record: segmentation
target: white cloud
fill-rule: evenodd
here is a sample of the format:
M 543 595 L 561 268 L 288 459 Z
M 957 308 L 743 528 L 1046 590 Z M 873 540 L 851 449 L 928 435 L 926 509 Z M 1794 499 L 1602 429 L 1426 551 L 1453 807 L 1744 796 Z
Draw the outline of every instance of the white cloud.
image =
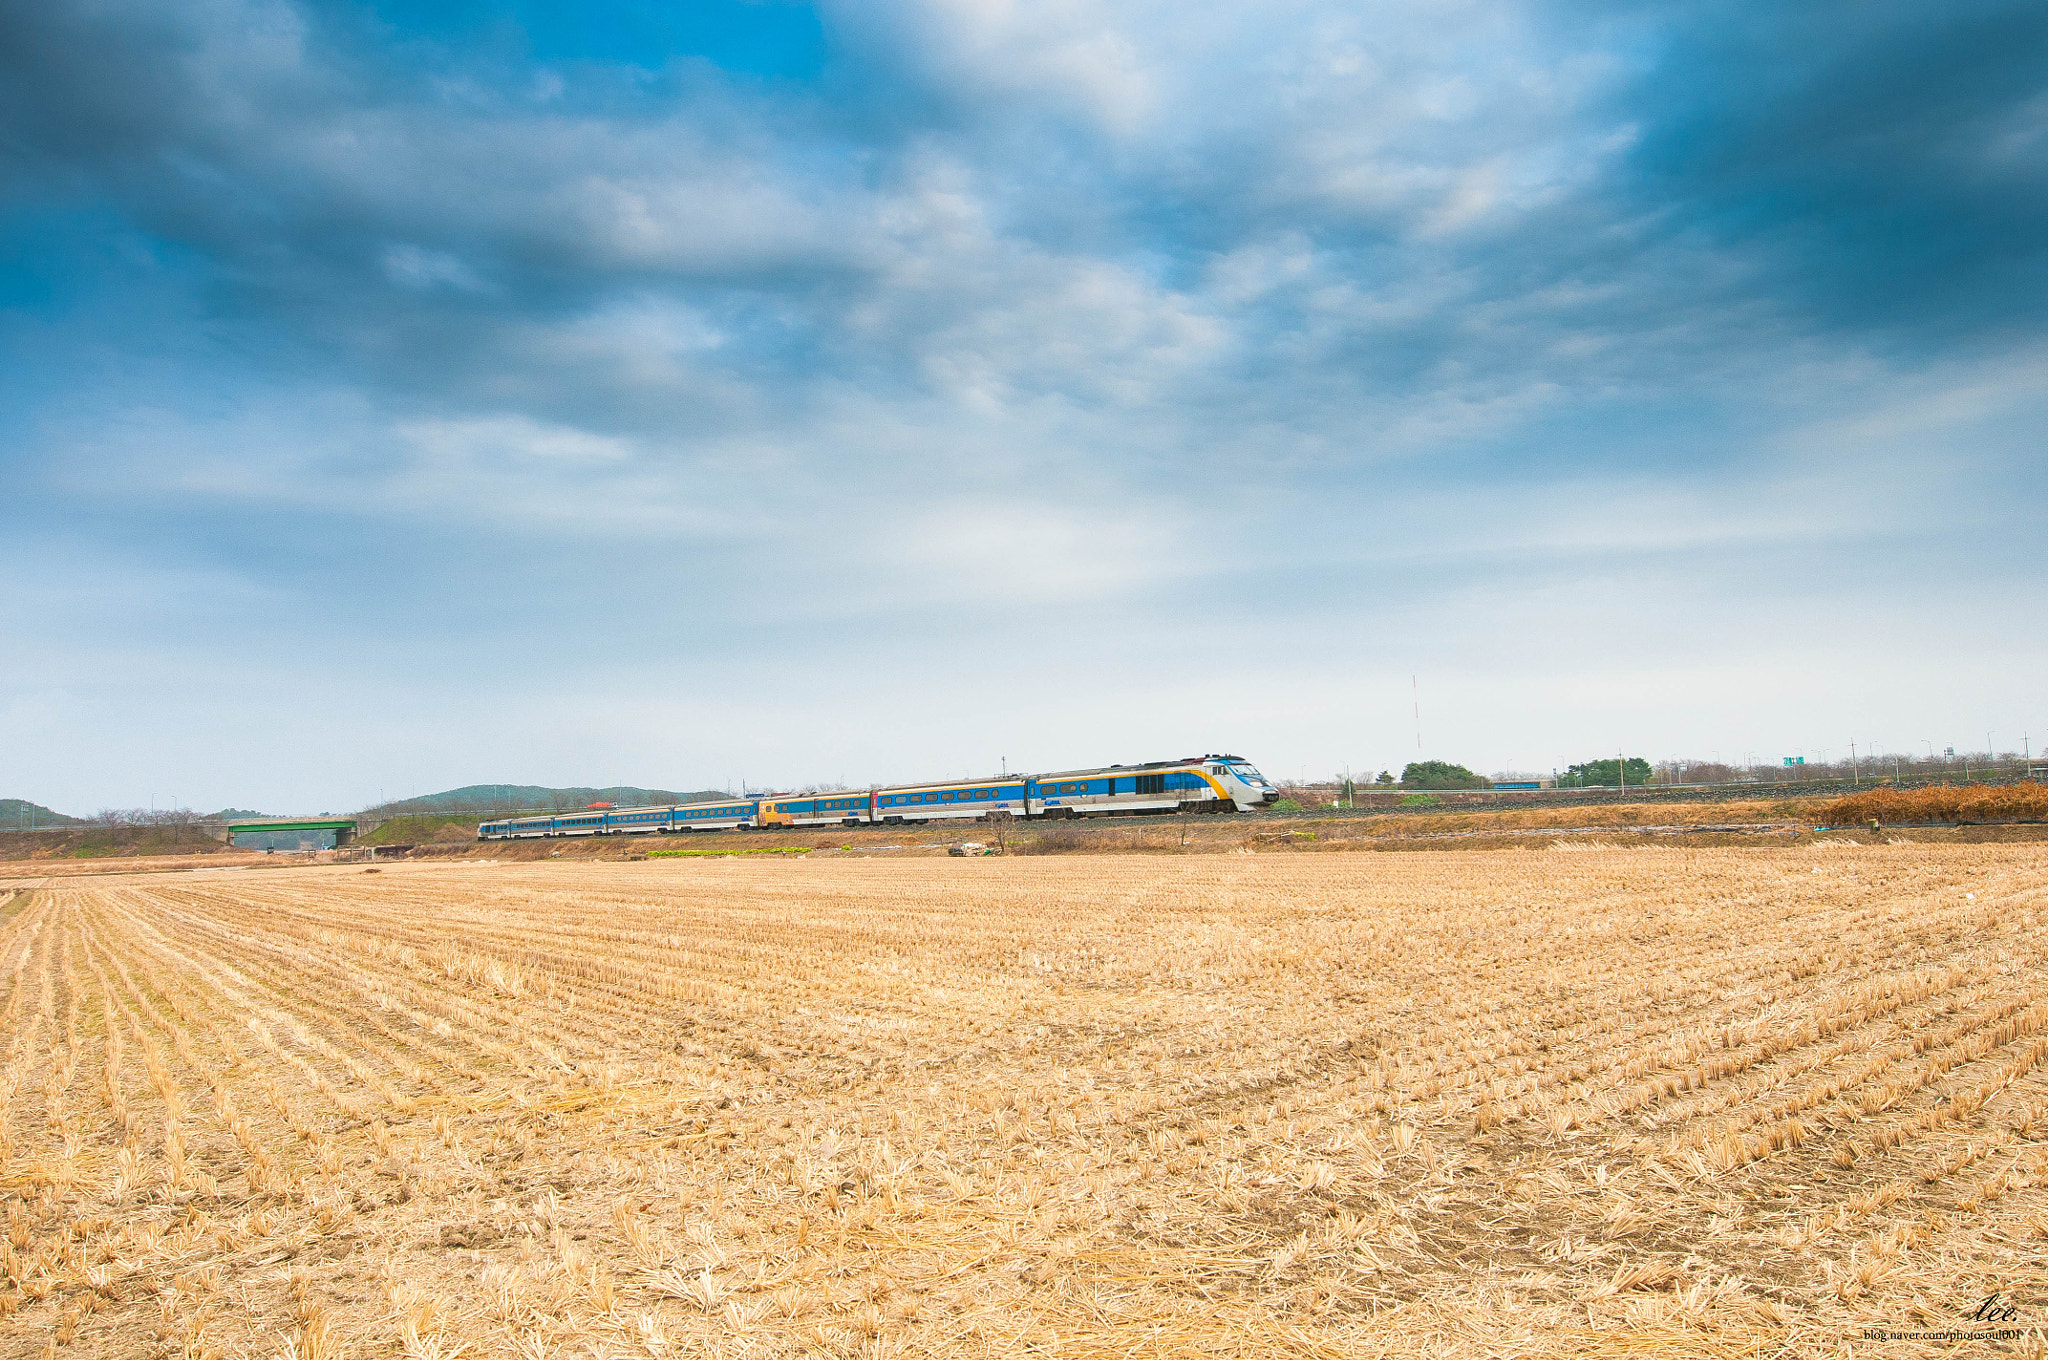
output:
M 397 425 L 396 431 L 437 462 L 465 464 L 511 462 L 524 466 L 531 462 L 591 464 L 621 463 L 635 451 L 628 441 L 563 426 L 544 424 L 520 414 L 478 419 L 420 421 Z
M 405 287 L 422 290 L 445 286 L 468 292 L 484 292 L 487 286 L 469 265 L 452 254 L 409 244 L 396 244 L 385 249 L 382 262 L 386 273 L 394 282 Z

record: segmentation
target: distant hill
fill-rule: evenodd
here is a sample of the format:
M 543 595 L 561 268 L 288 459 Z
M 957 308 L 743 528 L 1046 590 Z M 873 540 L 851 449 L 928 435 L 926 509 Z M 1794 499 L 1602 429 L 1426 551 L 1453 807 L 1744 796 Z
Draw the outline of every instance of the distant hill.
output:
M 390 817 L 444 813 L 535 811 L 580 809 L 592 802 L 609 802 L 622 807 L 707 801 L 728 796 L 721 790 L 687 792 L 620 786 L 604 788 L 550 788 L 537 785 L 470 785 L 448 791 L 390 802 L 361 810 L 360 817 Z
M 57 813 L 50 809 L 26 800 L 16 799 L 0 799 L 0 830 L 14 830 L 32 827 L 82 826 L 84 820 Z

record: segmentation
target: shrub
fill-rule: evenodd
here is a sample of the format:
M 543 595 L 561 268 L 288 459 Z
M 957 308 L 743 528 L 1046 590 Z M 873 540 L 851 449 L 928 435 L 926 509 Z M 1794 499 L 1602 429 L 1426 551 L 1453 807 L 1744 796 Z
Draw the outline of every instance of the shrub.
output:
M 1490 781 L 1461 765 L 1439 761 L 1412 762 L 1405 766 L 1400 782 L 1402 786 L 1412 788 L 1455 789 L 1482 789 L 1491 787 Z
M 1561 787 L 1616 786 L 1640 787 L 1649 784 L 1652 774 L 1651 766 L 1642 757 L 1630 757 L 1625 761 L 1615 758 L 1600 759 L 1570 766 L 1559 781 Z
M 1043 833 L 1015 847 L 1016 853 L 1031 854 L 1058 854 L 1079 852 L 1091 848 L 1091 838 L 1080 827 L 1062 826 Z

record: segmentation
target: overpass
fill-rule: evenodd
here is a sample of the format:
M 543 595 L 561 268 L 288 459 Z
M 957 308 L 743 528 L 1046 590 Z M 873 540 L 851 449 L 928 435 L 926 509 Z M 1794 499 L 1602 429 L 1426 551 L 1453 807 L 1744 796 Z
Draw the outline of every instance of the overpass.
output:
M 324 833 L 333 832 L 336 847 L 347 843 L 357 833 L 357 822 L 353 819 L 314 819 L 310 820 L 290 820 L 231 822 L 227 824 L 228 842 L 233 845 L 237 834 L 300 832 Z

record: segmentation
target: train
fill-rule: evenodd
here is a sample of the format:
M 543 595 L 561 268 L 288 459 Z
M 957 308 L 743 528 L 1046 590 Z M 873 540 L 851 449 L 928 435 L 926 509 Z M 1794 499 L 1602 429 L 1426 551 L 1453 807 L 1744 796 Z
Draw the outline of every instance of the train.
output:
M 974 821 L 995 813 L 1036 819 L 1251 811 L 1277 802 L 1281 794 L 1245 757 L 1213 754 L 1179 760 L 1110 766 L 1035 775 L 1016 774 L 798 794 L 771 794 L 657 807 L 588 810 L 485 821 L 478 826 L 479 841 L 590 835 L 675 834 L 702 831 L 913 824 L 937 821 Z

